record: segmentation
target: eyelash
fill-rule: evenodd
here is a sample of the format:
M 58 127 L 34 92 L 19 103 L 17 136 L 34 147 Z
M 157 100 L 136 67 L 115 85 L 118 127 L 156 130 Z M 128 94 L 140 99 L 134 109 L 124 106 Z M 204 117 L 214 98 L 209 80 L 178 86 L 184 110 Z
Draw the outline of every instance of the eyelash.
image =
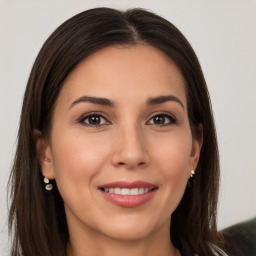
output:
M 84 116 L 83 116 L 79 119 L 79 123 L 81 123 L 83 125 L 90 127 L 97 127 L 95 128 L 103 126 L 110 124 L 111 123 L 107 121 L 107 117 L 106 119 L 102 114 L 96 113 L 92 113 L 88 114 Z M 95 117 L 103 119 L 107 122 L 103 124 L 99 123 L 101 124 L 95 124 L 85 123 L 85 120 L 89 118 L 93 118 L 91 117 Z
M 91 113 L 81 117 L 81 118 L 77 121 L 83 125 L 90 127 L 96 127 L 94 128 L 105 126 L 105 125 L 109 125 L 110 123 L 102 114 L 96 113 Z M 160 127 L 165 127 L 170 125 L 175 124 L 177 123 L 177 119 L 172 115 L 168 113 L 160 113 L 152 116 L 146 124 L 153 125 Z M 157 118 L 156 117 L 164 117 L 166 122 L 166 118 L 170 120 L 169 121 L 168 123 L 160 124 L 150 124 L 150 122 L 153 118 Z M 94 117 L 101 118 L 101 120 L 99 124 L 93 124 L 87 123 L 84 121 L 89 119 L 87 118 L 91 118 Z M 103 125 L 101 122 L 103 118 L 105 121 L 105 123 Z
M 161 113 L 153 115 L 147 123 L 151 121 L 153 118 L 160 117 L 164 117 L 166 120 L 166 118 L 170 120 L 169 121 L 166 125 L 166 123 L 162 124 L 150 124 L 152 125 L 163 127 L 169 126 L 170 125 L 175 124 L 177 123 L 177 119 L 172 115 L 169 113 Z

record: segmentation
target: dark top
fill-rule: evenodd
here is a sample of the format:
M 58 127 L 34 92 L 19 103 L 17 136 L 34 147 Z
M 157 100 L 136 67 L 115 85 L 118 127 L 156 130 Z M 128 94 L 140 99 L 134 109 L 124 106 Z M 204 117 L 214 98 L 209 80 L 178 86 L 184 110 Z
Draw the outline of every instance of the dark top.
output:
M 226 250 L 229 255 L 234 256 L 256 256 L 256 218 L 254 218 L 254 219 L 234 225 L 223 230 L 222 233 L 223 233 L 226 245 Z
M 188 243 L 183 240 L 182 241 L 182 245 L 180 251 L 181 255 L 184 256 L 207 256 L 205 255 L 199 255 L 193 252 L 192 248 L 191 247 Z M 210 243 L 209 242 L 209 247 L 210 247 L 212 251 L 212 255 L 217 256 L 228 256 L 227 254 L 218 247 Z M 231 256 L 233 256 L 232 253 Z

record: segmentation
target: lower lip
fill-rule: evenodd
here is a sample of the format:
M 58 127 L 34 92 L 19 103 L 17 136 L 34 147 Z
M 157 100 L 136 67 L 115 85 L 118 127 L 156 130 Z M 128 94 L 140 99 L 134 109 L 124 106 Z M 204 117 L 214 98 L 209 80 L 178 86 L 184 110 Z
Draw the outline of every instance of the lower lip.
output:
M 152 199 L 155 194 L 157 190 L 156 188 L 155 190 L 148 192 L 144 194 L 136 195 L 123 195 L 111 193 L 103 192 L 105 191 L 100 190 L 104 197 L 111 202 L 121 207 L 128 208 L 133 208 L 138 207 L 141 205 L 142 205 L 151 199 Z

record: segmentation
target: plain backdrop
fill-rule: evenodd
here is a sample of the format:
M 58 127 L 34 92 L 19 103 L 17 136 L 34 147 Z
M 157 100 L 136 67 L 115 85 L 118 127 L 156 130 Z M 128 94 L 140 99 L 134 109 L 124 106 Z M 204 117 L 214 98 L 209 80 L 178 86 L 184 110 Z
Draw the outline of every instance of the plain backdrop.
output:
M 68 18 L 86 9 L 101 6 L 106 6 L 124 9 L 134 7 L 140 7 L 148 9 L 166 18 L 179 28 L 191 43 L 199 58 L 206 78 L 211 96 L 217 129 L 220 152 L 221 168 L 221 184 L 218 219 L 218 225 L 220 229 L 230 225 L 247 219 L 256 216 L 256 168 L 255 164 L 256 154 L 256 16 L 256 2 L 243 0 L 239 1 L 198 1 L 194 0 L 180 1 L 165 0 L 96 1 L 69 1 L 59 0 L 43 1 L 7 0 L 0 2 L 0 255 L 8 255 L 7 214 L 7 182 L 15 150 L 16 137 L 23 95 L 28 77 L 35 58 L 43 43 L 54 29 Z

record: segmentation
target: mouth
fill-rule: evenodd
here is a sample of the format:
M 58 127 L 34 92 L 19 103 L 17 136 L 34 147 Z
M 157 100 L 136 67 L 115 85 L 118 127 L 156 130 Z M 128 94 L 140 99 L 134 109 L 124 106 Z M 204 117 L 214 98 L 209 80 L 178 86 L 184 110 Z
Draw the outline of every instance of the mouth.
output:
M 131 188 L 133 189 L 125 188 L 99 188 L 103 191 L 107 193 L 111 193 L 119 195 L 133 196 L 145 194 L 158 189 L 157 187 L 156 187 L 152 189 L 146 188 Z
M 120 181 L 103 185 L 98 187 L 98 188 L 101 192 L 104 198 L 118 206 L 126 208 L 134 208 L 139 206 L 147 202 L 152 198 L 153 198 L 155 194 L 158 189 L 158 186 L 153 184 L 141 181 L 132 182 Z

